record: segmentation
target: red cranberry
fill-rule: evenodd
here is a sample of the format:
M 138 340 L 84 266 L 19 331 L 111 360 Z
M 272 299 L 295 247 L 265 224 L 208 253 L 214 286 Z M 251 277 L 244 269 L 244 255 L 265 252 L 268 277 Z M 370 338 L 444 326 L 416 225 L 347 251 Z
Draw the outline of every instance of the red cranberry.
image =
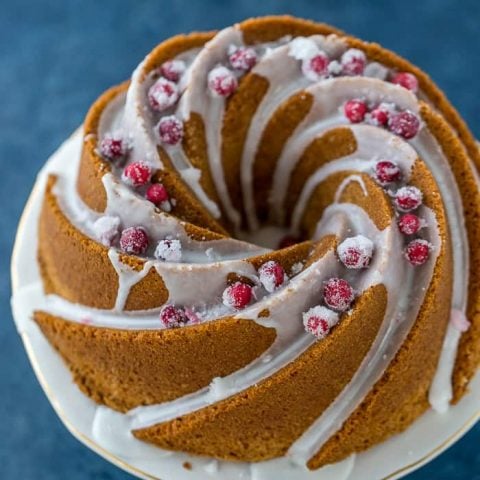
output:
M 230 54 L 229 59 L 230 64 L 234 69 L 247 72 L 253 68 L 257 62 L 257 55 L 254 49 L 246 47 L 239 47 Z
M 278 262 L 272 261 L 268 261 L 261 266 L 258 271 L 260 281 L 266 290 L 270 293 L 282 285 L 283 285 L 285 278 L 285 272 L 282 266 Z
M 235 282 L 235 283 L 227 287 L 224 291 L 222 296 L 223 302 L 226 306 L 232 307 L 238 309 L 243 309 L 249 304 L 252 299 L 253 295 L 253 290 L 251 286 L 245 283 L 241 282 Z
M 174 115 L 166 116 L 161 118 L 157 126 L 157 129 L 159 136 L 161 142 L 168 145 L 176 145 L 182 141 L 184 133 L 183 123 Z
M 418 132 L 420 127 L 420 122 L 417 116 L 412 112 L 407 110 L 402 112 L 395 114 L 390 117 L 388 126 L 391 132 L 402 137 L 406 139 L 410 139 L 414 137 Z
M 188 322 L 188 318 L 184 310 L 173 305 L 166 305 L 161 308 L 160 314 L 160 320 L 166 328 L 178 328 L 187 324 Z
M 126 253 L 130 254 L 139 255 L 145 253 L 148 247 L 149 243 L 148 235 L 145 230 L 141 227 L 130 227 L 122 231 L 120 239 L 120 246 L 122 250 Z
M 180 262 L 182 257 L 182 248 L 181 243 L 178 239 L 174 239 L 166 238 L 168 239 L 160 240 L 158 243 L 154 253 L 155 258 L 168 262 L 174 262 L 172 263 Z
M 328 307 L 340 312 L 346 311 L 350 306 L 354 299 L 354 292 L 348 281 L 338 278 L 332 278 L 325 282 L 324 281 L 323 294 L 324 300 Z
M 353 123 L 359 123 L 363 121 L 368 110 L 366 103 L 364 101 L 357 99 L 353 99 L 346 102 L 344 106 L 344 113 L 348 120 Z
M 327 76 L 329 73 L 329 66 L 330 60 L 327 54 L 323 52 L 321 52 L 310 58 L 306 58 L 302 63 L 302 70 L 305 76 L 309 79 L 313 81 L 317 81 L 321 78 Z
M 368 116 L 368 123 L 377 126 L 387 126 L 388 122 L 392 109 L 391 105 L 384 103 L 379 104 L 379 105 L 372 109 Z
M 421 204 L 423 199 L 423 195 L 421 191 L 417 188 L 413 186 L 406 186 L 401 188 L 396 192 L 395 197 L 395 203 L 397 207 L 400 211 L 406 212 L 417 209 Z
M 362 75 L 364 71 L 366 64 L 366 57 L 363 51 L 354 48 L 348 50 L 342 55 L 341 59 L 342 67 L 343 67 L 342 72 L 345 75 L 353 76 L 358 75 Z
M 417 239 L 411 241 L 407 246 L 405 250 L 405 257 L 412 265 L 417 266 L 424 264 L 428 260 L 431 246 L 426 240 L 421 239 Z
M 421 229 L 423 225 L 422 219 L 421 219 L 416 215 L 411 213 L 407 213 L 402 215 L 398 221 L 398 226 L 401 233 L 405 235 L 413 235 Z
M 151 86 L 148 92 L 148 97 L 151 108 L 155 111 L 161 112 L 173 106 L 177 101 L 179 97 L 179 93 L 177 85 L 171 81 L 161 77 Z
M 170 60 L 163 63 L 160 68 L 160 72 L 163 77 L 173 82 L 178 82 L 182 75 L 185 71 L 186 67 L 184 62 L 179 60 Z
M 227 68 L 222 66 L 218 66 L 211 70 L 208 76 L 208 85 L 211 92 L 216 96 L 223 97 L 227 97 L 231 95 L 237 89 L 238 83 L 236 78 L 234 74 Z
M 373 255 L 373 242 L 369 239 L 359 234 L 358 236 L 345 239 L 337 248 L 337 253 L 342 263 L 349 269 L 360 269 L 368 267 Z
M 375 177 L 378 182 L 382 185 L 386 185 L 393 182 L 399 181 L 401 178 L 401 172 L 398 166 L 392 162 L 388 161 L 379 161 L 375 166 Z
M 397 72 L 393 77 L 391 81 L 393 83 L 401 86 L 415 93 L 418 91 L 418 81 L 415 75 L 407 72 Z
M 122 174 L 122 180 L 126 183 L 131 186 L 136 187 L 142 186 L 149 182 L 151 177 L 152 173 L 150 166 L 143 162 L 134 162 L 126 166 Z
M 148 187 L 145 195 L 147 199 L 154 204 L 158 206 L 165 202 L 169 202 L 169 196 L 167 191 L 163 184 L 155 183 Z
M 128 145 L 120 136 L 112 135 L 107 134 L 102 140 L 100 146 L 100 151 L 103 157 L 113 161 L 117 161 L 123 159 L 127 155 L 128 149 Z
M 325 338 L 328 334 L 333 326 L 337 324 L 339 320 L 339 315 L 335 312 L 323 306 L 315 306 L 303 314 L 303 321 L 306 331 L 321 339 Z

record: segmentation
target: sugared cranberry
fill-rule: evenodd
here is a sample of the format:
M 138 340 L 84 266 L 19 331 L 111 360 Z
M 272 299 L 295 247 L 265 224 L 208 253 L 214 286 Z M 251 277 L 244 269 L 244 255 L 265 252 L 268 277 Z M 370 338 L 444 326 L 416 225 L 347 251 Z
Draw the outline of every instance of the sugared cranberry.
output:
M 145 230 L 141 227 L 130 227 L 122 231 L 120 239 L 120 246 L 122 250 L 126 253 L 130 254 L 139 255 L 145 253 L 148 247 L 149 243 L 148 235 Z
M 177 145 L 183 139 L 184 131 L 183 124 L 175 115 L 165 116 L 166 117 L 161 118 L 157 126 L 158 134 L 161 142 L 168 145 Z
M 337 253 L 342 263 L 349 269 L 360 269 L 368 267 L 373 255 L 373 242 L 369 239 L 359 234 L 358 236 L 347 238 L 337 247 Z
M 291 235 L 287 235 L 280 240 L 278 248 L 281 249 L 290 247 L 299 243 L 301 241 L 296 237 Z
M 179 60 L 171 60 L 163 63 L 160 68 L 160 72 L 163 77 L 173 82 L 178 82 L 182 75 L 185 71 L 186 67 L 184 62 Z
M 406 186 L 399 189 L 395 194 L 395 203 L 397 207 L 400 211 L 407 212 L 414 210 L 420 206 L 422 202 L 423 198 L 423 194 L 417 187 L 411 186 Z
M 161 112 L 173 106 L 177 101 L 179 97 L 179 93 L 177 85 L 171 81 L 161 77 L 151 86 L 148 92 L 148 97 L 151 108 L 155 111 Z
M 342 55 L 341 59 L 342 69 L 342 73 L 349 76 L 362 75 L 364 71 L 366 64 L 366 57 L 363 51 L 353 48 L 348 50 Z
M 417 116 L 412 112 L 407 110 L 402 112 L 392 115 L 389 120 L 388 125 L 391 132 L 402 137 L 406 139 L 410 139 L 414 137 L 418 132 L 420 127 L 420 122 Z
M 155 258 L 168 262 L 180 262 L 182 255 L 182 249 L 181 242 L 177 239 L 167 239 L 161 240 L 158 243 L 154 253 Z
M 387 126 L 389 118 L 393 110 L 392 105 L 385 103 L 381 103 L 371 110 L 367 117 L 367 122 L 372 125 L 379 126 Z
M 423 226 L 423 222 L 421 218 L 414 214 L 410 213 L 406 213 L 399 218 L 398 222 L 398 226 L 401 233 L 405 235 L 412 235 L 418 232 Z
M 237 80 L 234 74 L 227 68 L 222 66 L 218 66 L 211 70 L 208 76 L 208 85 L 210 90 L 215 96 L 222 97 L 227 97 L 234 93 L 237 88 L 238 84 Z
M 260 281 L 266 290 L 270 293 L 272 292 L 283 284 L 285 280 L 285 272 L 282 266 L 278 262 L 272 261 L 268 261 L 259 268 L 258 272 Z
M 328 334 L 333 326 L 337 324 L 339 320 L 339 314 L 323 306 L 315 306 L 302 315 L 305 328 L 306 331 L 312 334 L 319 339 L 325 338 Z
M 148 200 L 158 206 L 164 203 L 169 201 L 169 196 L 167 191 L 163 184 L 159 183 L 155 183 L 148 187 L 145 195 Z
M 354 299 L 354 292 L 351 286 L 346 280 L 338 278 L 332 278 L 324 283 L 323 290 L 323 295 L 326 305 L 334 310 L 342 312 L 347 310 L 350 306 Z
M 128 151 L 128 144 L 121 136 L 117 135 L 111 135 L 107 134 L 102 140 L 100 144 L 100 152 L 102 156 L 108 159 L 113 161 L 117 161 L 123 159 L 127 155 Z
M 399 168 L 394 162 L 386 161 L 379 161 L 375 166 L 375 177 L 378 182 L 382 185 L 387 185 L 393 182 L 399 181 L 401 178 L 401 172 Z
M 401 86 L 415 93 L 418 91 L 418 81 L 415 75 L 407 72 L 397 72 L 393 77 L 391 81 L 393 83 Z
M 150 166 L 143 162 L 134 162 L 126 166 L 122 174 L 122 180 L 127 184 L 131 186 L 136 187 L 142 186 L 149 182 L 151 177 L 152 173 Z
M 368 110 L 366 103 L 364 101 L 357 99 L 353 99 L 346 102 L 344 106 L 344 113 L 348 120 L 353 123 L 359 123 L 363 121 Z
M 166 328 L 178 328 L 183 326 L 188 323 L 188 318 L 184 310 L 173 305 L 166 305 L 161 308 L 160 314 L 160 320 Z
M 233 51 L 229 56 L 229 60 L 230 64 L 234 69 L 246 72 L 251 70 L 257 62 L 257 55 L 254 49 L 246 47 L 240 47 L 233 50 Z
M 253 295 L 253 290 L 251 286 L 245 283 L 241 282 L 236 282 L 225 289 L 223 293 L 222 298 L 224 305 L 238 309 L 243 309 L 249 304 L 252 299 Z
M 405 250 L 405 257 L 412 265 L 417 266 L 424 264 L 428 260 L 431 246 L 426 240 L 421 239 L 417 239 L 411 241 L 407 246 Z
M 304 59 L 302 63 L 302 72 L 309 80 L 316 81 L 329 74 L 329 66 L 330 60 L 328 56 L 325 52 L 319 52 L 313 57 Z

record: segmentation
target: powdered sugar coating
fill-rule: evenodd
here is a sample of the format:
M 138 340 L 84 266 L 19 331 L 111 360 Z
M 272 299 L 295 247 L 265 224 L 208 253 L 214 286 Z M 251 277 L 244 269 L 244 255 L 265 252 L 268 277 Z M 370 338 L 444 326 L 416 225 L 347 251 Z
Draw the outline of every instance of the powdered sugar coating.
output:
M 161 76 L 150 88 L 148 92 L 148 98 L 151 108 L 155 111 L 162 112 L 173 106 L 178 101 L 179 95 L 179 91 L 177 85 L 173 82 Z
M 182 140 L 184 135 L 184 129 L 183 122 L 178 119 L 175 115 L 170 115 L 168 116 L 162 117 L 156 127 L 161 143 L 168 145 L 175 145 L 179 144 Z
M 364 52 L 358 49 L 352 48 L 344 52 L 341 58 L 342 69 L 342 73 L 349 76 L 362 75 L 364 71 L 366 64 L 366 56 Z
M 346 238 L 343 242 L 341 242 L 337 248 L 337 253 L 342 263 L 349 269 L 360 269 L 368 267 L 371 261 L 373 255 L 374 245 L 372 241 L 363 235 L 356 235 L 358 236 Z
M 139 255 L 145 253 L 149 245 L 149 241 L 148 236 L 144 228 L 139 226 L 135 227 L 130 227 L 122 231 L 120 239 L 120 246 L 122 250 L 126 253 L 130 254 Z
M 272 260 L 265 263 L 258 269 L 259 279 L 261 283 L 267 291 L 267 292 L 271 293 L 283 285 L 287 278 L 285 272 L 283 268 L 279 263 Z
M 135 187 L 139 187 L 147 184 L 150 180 L 152 173 L 151 167 L 147 164 L 143 162 L 134 162 L 126 166 L 122 174 L 122 180 L 128 185 Z
M 180 262 L 182 257 L 182 247 L 181 242 L 177 239 L 165 239 L 159 241 L 155 250 L 154 254 L 155 258 L 168 262 Z
M 222 295 L 222 300 L 224 305 L 237 309 L 242 309 L 246 307 L 251 301 L 253 297 L 253 288 L 249 285 L 245 283 L 241 282 L 235 282 L 235 283 L 227 287 L 224 291 Z
M 250 71 L 254 67 L 257 62 L 257 54 L 253 48 L 245 47 L 238 47 L 232 46 L 229 50 L 229 60 L 230 64 L 234 69 L 245 72 Z
M 403 212 L 408 212 L 416 209 L 422 204 L 423 196 L 422 192 L 418 188 L 414 186 L 404 186 L 399 189 L 395 194 L 394 200 L 395 204 L 398 209 Z
M 181 60 L 171 60 L 163 63 L 160 68 L 160 72 L 163 77 L 173 82 L 178 82 L 185 71 L 186 67 L 185 63 Z
M 323 298 L 326 305 L 334 310 L 341 312 L 348 310 L 354 299 L 354 290 L 346 280 L 338 278 L 332 278 L 324 282 L 323 291 Z
M 417 266 L 423 265 L 428 259 L 432 246 L 428 241 L 421 239 L 415 239 L 410 242 L 407 246 L 405 250 L 405 257 L 412 265 Z
M 333 327 L 338 323 L 339 319 L 338 313 L 323 306 L 317 305 L 302 314 L 303 322 L 306 331 L 312 334 L 319 339 L 325 338 Z
M 231 95 L 237 89 L 238 83 L 236 78 L 232 71 L 225 67 L 220 65 L 214 68 L 209 72 L 208 77 L 208 85 L 209 89 L 213 96 L 218 97 L 227 97 Z

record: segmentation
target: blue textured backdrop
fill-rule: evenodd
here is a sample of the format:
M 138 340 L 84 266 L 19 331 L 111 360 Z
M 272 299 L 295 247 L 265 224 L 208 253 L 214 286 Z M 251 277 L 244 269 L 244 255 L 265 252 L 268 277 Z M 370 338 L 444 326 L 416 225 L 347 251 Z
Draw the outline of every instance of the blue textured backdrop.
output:
M 476 135 L 480 135 L 478 78 L 480 74 L 479 41 L 480 1 L 472 0 L 377 1 L 239 0 L 233 2 L 214 0 L 197 1 L 95 0 L 8 1 L 2 0 L 0 4 L 0 89 L 2 101 L 0 108 L 0 209 L 0 302 L 2 325 L 0 334 L 0 478 L 30 480 L 126 479 L 130 477 L 101 459 L 78 443 L 62 426 L 44 396 L 34 376 L 13 325 L 9 308 L 10 291 L 8 265 L 17 221 L 39 168 L 60 143 L 80 124 L 89 105 L 105 88 L 126 78 L 146 53 L 161 40 L 179 32 L 218 28 L 247 17 L 272 13 L 289 13 L 331 23 L 365 39 L 379 42 L 407 57 L 430 73 L 466 118 Z M 442 456 L 409 478 L 414 479 L 480 480 L 480 425 Z

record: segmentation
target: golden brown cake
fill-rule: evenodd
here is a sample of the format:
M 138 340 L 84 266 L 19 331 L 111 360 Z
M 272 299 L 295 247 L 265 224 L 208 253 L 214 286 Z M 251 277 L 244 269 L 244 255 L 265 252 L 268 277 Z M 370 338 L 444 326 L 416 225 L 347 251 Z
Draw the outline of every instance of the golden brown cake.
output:
M 403 430 L 431 406 L 442 411 L 464 395 L 480 361 L 480 249 L 470 248 L 480 236 L 480 200 L 476 170 L 480 165 L 480 154 L 468 127 L 431 79 L 414 65 L 377 45 L 360 41 L 326 25 L 284 16 L 251 19 L 218 32 L 178 35 L 158 45 L 135 70 L 130 81 L 108 90 L 93 104 L 85 120 L 83 152 L 73 180 L 51 174 L 45 192 L 39 224 L 38 260 L 48 301 L 45 309 L 34 314 L 36 323 L 67 364 L 79 388 L 94 401 L 131 416 L 133 436 L 164 449 L 232 461 L 257 462 L 287 456 L 313 470 L 366 449 Z

